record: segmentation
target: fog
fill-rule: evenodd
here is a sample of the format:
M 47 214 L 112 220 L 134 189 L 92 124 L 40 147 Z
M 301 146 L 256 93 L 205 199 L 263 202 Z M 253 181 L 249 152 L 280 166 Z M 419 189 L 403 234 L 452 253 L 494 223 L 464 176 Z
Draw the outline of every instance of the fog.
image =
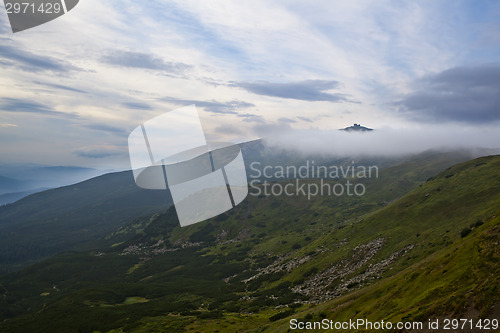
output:
M 369 132 L 348 132 L 340 130 L 317 130 L 313 129 L 301 130 L 284 129 L 268 136 L 264 140 L 266 145 L 309 154 L 318 154 L 336 156 L 352 156 L 357 155 L 376 156 L 392 156 L 419 153 L 430 149 L 447 151 L 461 149 L 477 150 L 477 148 L 494 150 L 480 152 L 479 155 L 487 153 L 500 153 L 500 132 L 497 127 L 492 126 L 474 127 L 455 126 L 451 125 L 439 126 L 434 125 L 420 128 L 406 129 L 397 129 L 387 128 L 379 129 Z

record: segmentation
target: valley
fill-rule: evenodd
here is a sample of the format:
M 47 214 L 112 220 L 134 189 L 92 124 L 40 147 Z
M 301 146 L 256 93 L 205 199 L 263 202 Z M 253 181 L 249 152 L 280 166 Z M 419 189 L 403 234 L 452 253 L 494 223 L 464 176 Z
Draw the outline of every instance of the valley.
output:
M 85 252 L 66 252 L 19 271 L 0 277 L 2 332 L 16 332 L 20 330 L 100 332 L 181 332 L 288 331 L 290 318 L 306 321 L 325 319 L 340 320 L 355 318 L 398 320 L 426 320 L 432 317 L 451 317 L 490 318 L 498 312 L 499 228 L 500 181 L 497 176 L 500 160 L 498 156 L 483 157 L 450 167 L 438 174 L 431 175 L 433 167 L 450 161 L 438 153 L 415 157 L 382 170 L 378 180 L 366 179 L 367 194 L 362 197 L 315 197 L 309 200 L 299 197 L 250 196 L 234 209 L 205 222 L 184 228 L 180 227 L 173 208 L 135 219 L 106 234 L 93 250 Z M 398 198 L 405 190 L 411 192 Z

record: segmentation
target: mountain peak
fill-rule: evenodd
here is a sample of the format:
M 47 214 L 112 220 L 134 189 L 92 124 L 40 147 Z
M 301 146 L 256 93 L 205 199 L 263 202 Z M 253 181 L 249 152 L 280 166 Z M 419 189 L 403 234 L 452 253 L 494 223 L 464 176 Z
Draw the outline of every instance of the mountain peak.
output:
M 364 132 L 369 131 L 373 131 L 373 129 L 362 126 L 360 124 L 354 123 L 353 126 L 347 127 L 343 129 L 341 129 L 339 130 L 349 131 L 347 132 L 356 131 Z

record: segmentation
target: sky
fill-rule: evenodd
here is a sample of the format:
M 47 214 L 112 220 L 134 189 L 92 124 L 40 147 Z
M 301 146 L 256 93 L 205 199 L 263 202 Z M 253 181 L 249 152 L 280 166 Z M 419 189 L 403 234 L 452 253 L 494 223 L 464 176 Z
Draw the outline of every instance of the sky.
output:
M 13 35 L 5 9 L 0 7 L 0 163 L 38 163 L 52 165 L 73 165 L 112 169 L 130 168 L 127 144 L 128 135 L 145 121 L 192 103 L 197 106 L 206 136 L 214 140 L 238 142 L 260 138 L 287 148 L 344 155 L 350 152 L 396 154 L 440 147 L 500 147 L 500 1 L 201 1 L 176 1 L 81 0 L 74 10 L 48 23 Z M 343 133 L 337 130 L 358 123 L 377 130 L 363 135 Z

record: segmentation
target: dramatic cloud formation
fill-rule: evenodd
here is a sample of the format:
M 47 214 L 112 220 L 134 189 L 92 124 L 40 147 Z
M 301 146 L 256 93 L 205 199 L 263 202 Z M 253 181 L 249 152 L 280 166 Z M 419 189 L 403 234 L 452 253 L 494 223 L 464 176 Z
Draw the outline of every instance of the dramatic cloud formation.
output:
M 489 123 L 493 121 L 500 121 L 500 64 L 474 67 L 460 67 L 452 68 L 423 79 L 419 90 L 408 95 L 398 104 L 402 113 L 419 121 L 430 122 L 443 122 L 454 121 L 468 123 Z
M 104 62 L 113 65 L 132 68 L 146 69 L 163 71 L 174 74 L 180 74 L 193 67 L 192 66 L 176 62 L 167 62 L 160 58 L 150 54 L 137 52 L 125 51 L 120 51 L 111 51 L 100 59 Z
M 243 88 L 251 92 L 256 94 L 290 99 L 294 99 L 308 101 L 348 102 L 352 102 L 346 95 L 338 93 L 329 93 L 324 91 L 326 91 L 339 88 L 340 84 L 336 81 L 314 80 L 305 80 L 305 81 L 286 83 L 272 83 L 265 81 L 249 83 L 251 82 L 242 82 L 232 83 L 234 86 Z
M 226 141 L 267 137 L 286 146 L 294 145 L 313 150 L 376 150 L 375 144 L 388 147 L 401 143 L 399 151 L 423 149 L 435 144 L 450 143 L 445 134 L 448 130 L 453 141 L 480 145 L 497 142 L 498 115 L 500 34 L 500 2 L 455 1 L 449 2 L 374 1 L 370 2 L 292 1 L 217 1 L 217 5 L 207 1 L 189 0 L 152 0 L 145 2 L 126 0 L 85 0 L 63 18 L 18 34 L 11 33 L 6 14 L 0 24 L 0 122 L 19 126 L 2 125 L 0 133 L 0 161 L 93 166 L 99 164 L 111 168 L 129 168 L 127 154 L 112 155 L 112 149 L 126 146 L 128 132 L 153 116 L 190 104 L 197 104 L 206 133 Z M 373 135 L 341 137 L 337 129 L 358 123 L 376 129 Z

